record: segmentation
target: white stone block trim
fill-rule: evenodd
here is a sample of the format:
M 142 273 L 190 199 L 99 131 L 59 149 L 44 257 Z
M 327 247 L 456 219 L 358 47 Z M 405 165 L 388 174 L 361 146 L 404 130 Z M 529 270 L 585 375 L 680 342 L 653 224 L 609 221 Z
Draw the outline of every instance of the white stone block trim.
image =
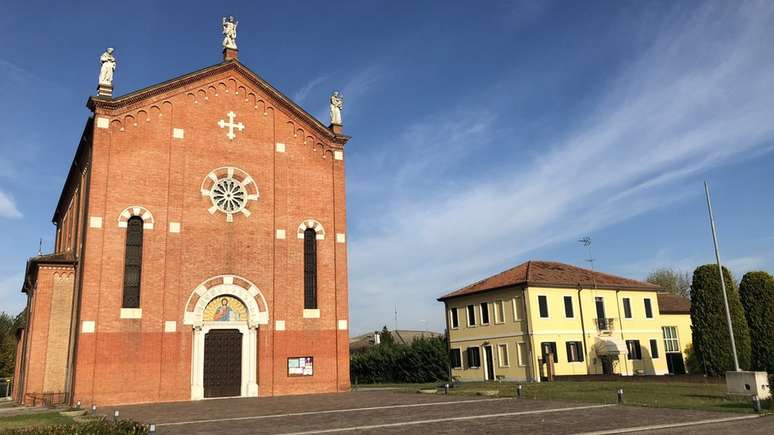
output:
M 82 322 L 81 333 L 94 333 L 95 331 L 95 322 L 86 320 Z
M 181 223 L 177 222 L 170 222 L 169 225 L 169 232 L 172 233 L 180 233 L 181 231 Z
M 287 239 L 286 238 L 286 231 L 283 229 L 277 229 L 276 232 L 276 239 L 281 240 Z
M 155 222 L 154 218 L 151 212 L 147 209 L 141 206 L 130 206 L 123 210 L 120 214 L 118 218 L 118 226 L 121 228 L 126 228 L 129 219 L 134 216 L 138 216 L 144 221 L 143 228 L 146 229 L 153 229 Z
M 173 138 L 176 139 L 184 139 L 184 129 L 180 128 L 173 128 L 172 135 Z
M 317 220 L 311 219 L 307 219 L 300 224 L 297 231 L 297 236 L 300 240 L 304 238 L 304 233 L 307 228 L 311 228 L 315 230 L 317 240 L 325 240 L 325 232 L 323 226 Z
M 343 160 L 343 152 L 341 151 L 336 150 L 335 152 L 334 150 L 334 159 L 337 160 Z
M 89 226 L 92 228 L 102 228 L 102 217 L 98 216 L 91 216 L 89 220 Z
M 227 275 L 222 277 L 222 281 L 224 285 L 232 285 L 234 282 L 234 277 L 231 275 Z
M 164 332 L 168 333 L 175 332 L 176 332 L 176 321 L 165 321 L 164 328 Z
M 276 320 L 275 323 L 275 330 L 278 331 L 284 331 L 285 329 L 285 321 L 283 320 Z
M 318 309 L 304 309 L 303 312 L 303 318 L 320 318 L 320 310 Z
M 348 321 L 345 319 L 342 319 L 338 320 L 338 329 L 341 330 L 347 330 L 348 326 Z
M 336 242 L 339 243 L 346 243 L 346 237 L 344 233 L 337 233 L 336 236 Z
M 275 148 L 276 152 L 283 153 L 286 151 L 286 147 L 284 143 L 278 143 L 280 142 L 276 143 L 276 147 Z
M 96 121 L 97 128 L 105 129 L 109 128 L 109 119 L 104 117 L 98 117 L 97 116 Z
M 142 308 L 120 308 L 120 319 L 140 319 L 142 316 Z

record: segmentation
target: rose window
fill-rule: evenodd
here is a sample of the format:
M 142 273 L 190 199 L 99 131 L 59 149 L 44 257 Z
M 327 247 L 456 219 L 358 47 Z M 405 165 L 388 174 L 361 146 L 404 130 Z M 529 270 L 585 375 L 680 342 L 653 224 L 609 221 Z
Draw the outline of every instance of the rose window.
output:
M 234 215 L 240 213 L 247 217 L 251 214 L 248 208 L 249 202 L 257 200 L 259 196 L 258 190 L 255 182 L 246 172 L 234 167 L 222 167 L 214 170 L 207 175 L 202 183 L 201 192 L 203 196 L 209 197 L 211 204 L 208 210 L 211 214 L 222 213 L 226 215 L 227 222 L 233 222 Z

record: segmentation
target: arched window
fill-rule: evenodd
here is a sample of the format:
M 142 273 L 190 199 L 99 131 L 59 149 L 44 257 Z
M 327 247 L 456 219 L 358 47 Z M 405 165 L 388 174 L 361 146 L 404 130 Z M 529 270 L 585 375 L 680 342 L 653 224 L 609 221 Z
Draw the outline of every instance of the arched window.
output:
M 313 228 L 307 228 L 304 232 L 304 309 L 317 309 L 317 253 L 316 251 L 317 245 L 316 239 L 317 235 Z
M 125 248 L 125 263 L 124 274 L 123 297 L 122 308 L 140 308 L 140 290 L 142 259 L 143 233 L 144 220 L 138 216 L 133 216 L 127 220 L 127 226 Z

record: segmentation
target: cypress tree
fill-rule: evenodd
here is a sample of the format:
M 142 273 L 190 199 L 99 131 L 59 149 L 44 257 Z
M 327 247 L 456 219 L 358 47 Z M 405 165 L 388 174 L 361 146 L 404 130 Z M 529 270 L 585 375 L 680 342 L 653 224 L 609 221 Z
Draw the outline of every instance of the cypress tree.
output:
M 708 264 L 699 267 L 694 271 L 691 289 L 691 315 L 693 339 L 693 347 L 699 362 L 703 365 L 706 374 L 712 376 L 719 376 L 730 370 L 734 369 L 732 350 L 728 330 L 721 286 L 716 265 Z M 746 370 L 750 368 L 750 361 L 751 347 L 749 329 L 735 284 L 729 271 L 724 266 L 723 273 L 739 363 L 741 369 Z
M 774 277 L 762 270 L 745 274 L 741 281 L 739 289 L 741 301 L 744 309 L 751 336 L 751 363 L 752 369 L 766 371 L 770 373 L 774 372 Z

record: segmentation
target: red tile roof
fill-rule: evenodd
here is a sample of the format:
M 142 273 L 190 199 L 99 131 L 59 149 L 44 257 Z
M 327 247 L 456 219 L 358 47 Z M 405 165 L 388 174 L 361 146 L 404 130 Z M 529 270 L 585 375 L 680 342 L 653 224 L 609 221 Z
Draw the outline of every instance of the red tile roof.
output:
M 657 295 L 659 311 L 662 314 L 690 314 L 691 306 L 690 299 L 684 297 L 669 293 L 662 292 Z
M 629 290 L 638 290 L 657 291 L 661 288 L 656 285 L 581 268 L 563 263 L 544 261 L 528 261 L 517 266 L 442 296 L 437 300 L 443 300 L 459 296 L 467 295 L 509 286 L 520 285 L 531 286 L 601 288 Z

